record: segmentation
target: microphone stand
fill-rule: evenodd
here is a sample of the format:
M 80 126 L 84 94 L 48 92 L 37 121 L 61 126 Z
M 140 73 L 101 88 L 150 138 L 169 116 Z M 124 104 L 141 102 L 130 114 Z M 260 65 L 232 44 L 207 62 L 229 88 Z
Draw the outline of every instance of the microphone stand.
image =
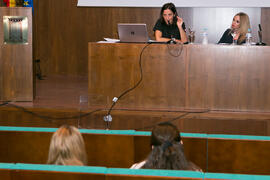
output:
M 261 46 L 265 46 L 266 44 L 267 43 L 263 43 L 262 40 L 262 29 L 260 24 L 258 25 L 259 27 L 258 35 L 259 39 L 259 42 L 255 44 Z
M 261 46 L 266 46 L 266 43 L 262 42 L 262 31 L 258 31 L 259 41 L 260 42 L 256 43 L 256 45 Z

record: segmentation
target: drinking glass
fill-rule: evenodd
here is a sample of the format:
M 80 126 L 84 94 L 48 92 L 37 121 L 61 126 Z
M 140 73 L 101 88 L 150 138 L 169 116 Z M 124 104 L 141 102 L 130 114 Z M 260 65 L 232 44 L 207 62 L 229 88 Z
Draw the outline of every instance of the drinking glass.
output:
M 237 45 L 237 39 L 235 38 L 237 34 L 235 33 L 237 32 L 232 32 L 231 34 L 233 38 L 233 42 L 232 45 Z

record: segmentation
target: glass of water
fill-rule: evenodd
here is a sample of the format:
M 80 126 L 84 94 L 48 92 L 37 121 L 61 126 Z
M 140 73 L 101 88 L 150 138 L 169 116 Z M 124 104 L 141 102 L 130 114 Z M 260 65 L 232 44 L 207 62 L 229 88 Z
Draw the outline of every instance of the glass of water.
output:
M 237 41 L 236 36 L 237 35 L 236 32 L 232 32 L 231 34 L 233 38 L 233 42 L 232 45 L 237 45 Z

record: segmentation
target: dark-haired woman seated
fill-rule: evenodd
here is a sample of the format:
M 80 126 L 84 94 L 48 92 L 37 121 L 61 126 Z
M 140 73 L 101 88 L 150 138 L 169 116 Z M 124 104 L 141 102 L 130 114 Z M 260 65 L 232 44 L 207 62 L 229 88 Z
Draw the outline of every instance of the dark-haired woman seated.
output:
M 183 43 L 187 42 L 187 36 L 185 30 L 185 26 L 182 18 L 179 17 L 175 6 L 173 3 L 166 3 L 166 5 L 165 3 L 161 9 L 160 16 L 160 17 L 157 21 L 153 29 L 153 30 L 155 34 L 156 41 L 166 42 L 172 40 L 175 42 L 179 43 Z
M 170 123 L 161 123 L 152 129 L 151 140 L 152 152 L 148 156 L 146 160 L 136 164 L 132 165 L 131 169 L 162 169 L 183 170 L 187 170 L 202 171 L 198 166 L 187 160 L 185 156 L 183 151 L 183 147 L 179 131 L 175 126 Z

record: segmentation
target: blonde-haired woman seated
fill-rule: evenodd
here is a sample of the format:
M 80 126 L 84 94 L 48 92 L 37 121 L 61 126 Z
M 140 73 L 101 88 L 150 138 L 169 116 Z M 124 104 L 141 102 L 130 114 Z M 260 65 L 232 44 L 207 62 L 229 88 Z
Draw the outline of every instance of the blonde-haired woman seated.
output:
M 234 44 L 241 44 L 245 43 L 246 35 L 246 34 L 250 28 L 250 23 L 249 16 L 246 14 L 242 12 L 238 13 L 233 17 L 233 20 L 230 28 L 226 30 L 221 38 L 218 43 L 225 43 L 230 44 L 234 42 L 236 43 Z
M 79 131 L 76 127 L 67 125 L 63 125 L 53 134 L 50 145 L 48 159 L 47 163 L 49 164 L 62 165 L 87 165 L 87 158 L 84 141 L 82 136 Z

